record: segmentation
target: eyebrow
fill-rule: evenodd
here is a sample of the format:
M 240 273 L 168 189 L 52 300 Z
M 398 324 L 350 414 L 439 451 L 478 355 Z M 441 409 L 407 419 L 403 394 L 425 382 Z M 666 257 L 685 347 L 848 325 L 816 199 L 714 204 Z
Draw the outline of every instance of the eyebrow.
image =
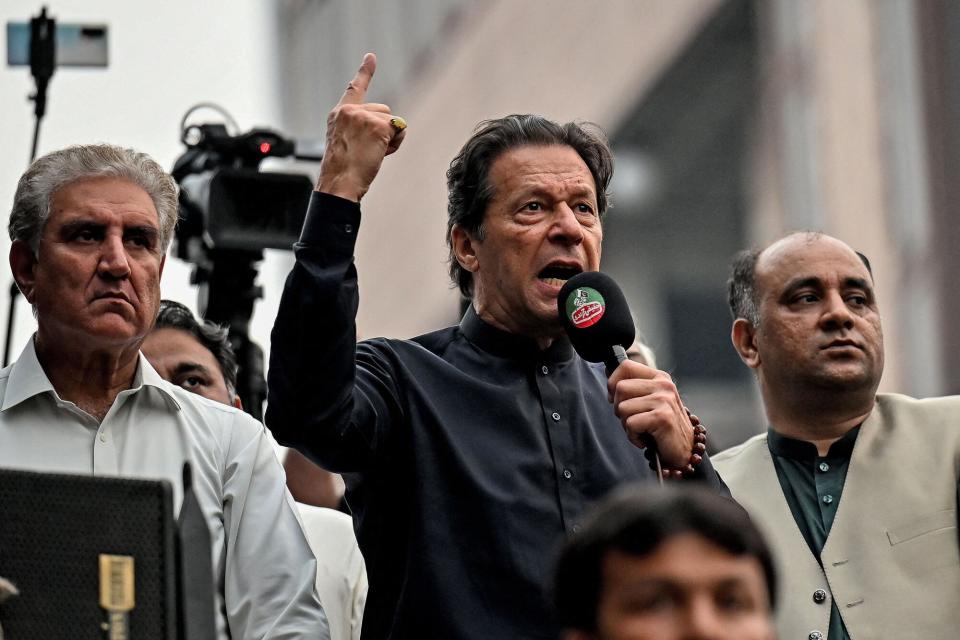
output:
M 199 363 L 191 362 L 182 362 L 176 366 L 172 372 L 174 376 L 182 375 L 188 373 L 199 372 L 211 377 L 212 373 L 209 368 Z
M 807 287 L 815 288 L 819 290 L 823 288 L 823 284 L 820 278 L 814 277 L 798 277 L 787 284 L 783 291 L 783 296 L 787 296 L 799 289 Z M 844 289 L 863 289 L 864 291 L 872 293 L 873 287 L 866 279 L 858 277 L 845 277 L 842 284 Z
M 547 187 L 543 186 L 539 183 L 529 185 L 525 185 L 516 193 L 522 193 L 525 195 L 517 196 L 521 199 L 532 196 L 539 197 L 552 197 L 551 187 Z M 595 190 L 585 183 L 582 183 L 568 188 L 570 196 L 579 197 L 589 197 L 596 198 Z
M 623 592 L 628 594 L 652 588 L 659 589 L 665 588 L 674 590 L 683 591 L 689 584 L 685 581 L 672 576 L 656 576 L 652 577 L 646 577 L 630 583 L 623 588 Z M 711 589 L 719 589 L 742 588 L 747 587 L 747 581 L 745 577 L 738 575 L 729 575 L 718 579 L 710 585 Z
M 104 229 L 105 225 L 89 219 L 80 219 L 64 223 L 61 227 L 60 231 L 62 235 L 67 236 L 71 235 L 79 230 L 88 228 L 100 230 Z
M 575 186 L 570 188 L 569 190 L 572 195 L 588 196 L 592 197 L 596 196 L 595 190 L 591 188 L 585 183 L 579 186 Z
M 68 236 L 82 229 L 92 229 L 102 231 L 107 225 L 91 219 L 77 219 L 63 224 L 61 228 L 61 234 Z M 159 229 L 148 225 L 135 225 L 133 226 L 125 227 L 123 231 L 123 236 L 140 235 L 154 240 L 159 237 Z
M 846 277 L 843 282 L 844 288 L 850 289 L 851 288 L 860 288 L 868 291 L 872 291 L 872 286 L 866 279 L 854 277 Z
M 714 586 L 719 589 L 743 589 L 748 587 L 748 580 L 743 576 L 729 576 L 716 582 Z
M 787 286 L 783 290 L 782 295 L 787 296 L 799 289 L 809 287 L 819 289 L 821 289 L 823 285 L 821 280 L 816 277 L 798 277 L 788 282 Z
M 154 240 L 159 237 L 159 231 L 153 227 L 145 225 L 136 225 L 138 226 L 125 227 L 123 232 L 124 236 L 139 234 L 152 240 Z

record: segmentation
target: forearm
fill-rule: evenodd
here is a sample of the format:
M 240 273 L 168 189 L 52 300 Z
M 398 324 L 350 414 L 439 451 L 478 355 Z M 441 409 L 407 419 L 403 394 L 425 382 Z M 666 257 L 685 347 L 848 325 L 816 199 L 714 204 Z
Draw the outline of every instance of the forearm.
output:
M 294 449 L 289 449 L 287 453 L 283 464 L 287 480 L 287 486 L 294 498 L 299 502 L 315 506 L 338 509 L 343 498 L 344 488 L 343 482 L 339 475 L 330 472 L 318 466 Z
M 353 264 L 354 244 L 360 216 L 358 204 L 317 192 L 312 198 L 300 241 L 295 246 L 296 263 L 287 279 L 272 334 L 266 422 L 280 443 L 304 449 L 324 449 L 326 436 L 351 419 L 355 373 L 355 317 L 358 301 L 356 274 Z

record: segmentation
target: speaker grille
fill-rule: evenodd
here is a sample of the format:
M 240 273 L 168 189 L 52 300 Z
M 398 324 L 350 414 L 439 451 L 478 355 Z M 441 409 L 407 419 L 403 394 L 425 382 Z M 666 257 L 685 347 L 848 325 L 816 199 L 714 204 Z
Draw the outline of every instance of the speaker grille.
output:
M 131 639 L 172 639 L 176 637 L 176 603 L 174 532 L 171 489 L 167 482 L 16 471 L 0 469 L 0 575 L 14 582 L 21 594 L 0 606 L 0 622 L 8 639 L 83 640 L 104 638 L 105 612 L 99 607 L 99 554 L 132 555 L 135 565 L 135 607 L 128 616 Z

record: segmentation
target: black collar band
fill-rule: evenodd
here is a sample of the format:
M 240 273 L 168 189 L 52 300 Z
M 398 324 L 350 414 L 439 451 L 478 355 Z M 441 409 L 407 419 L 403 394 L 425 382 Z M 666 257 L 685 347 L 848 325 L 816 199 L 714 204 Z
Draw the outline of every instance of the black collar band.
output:
M 772 454 L 782 457 L 786 457 L 803 461 L 817 459 L 819 455 L 816 447 L 813 443 L 788 437 L 778 433 L 772 427 L 768 427 L 768 446 Z M 861 425 L 857 425 L 830 446 L 826 458 L 850 458 Z
M 574 355 L 574 350 L 566 336 L 554 340 L 550 347 L 545 350 L 540 350 L 535 340 L 527 336 L 515 334 L 497 328 L 480 319 L 471 303 L 459 324 L 460 329 L 469 341 L 485 351 L 494 355 L 510 359 L 552 362 L 559 363 L 569 361 Z

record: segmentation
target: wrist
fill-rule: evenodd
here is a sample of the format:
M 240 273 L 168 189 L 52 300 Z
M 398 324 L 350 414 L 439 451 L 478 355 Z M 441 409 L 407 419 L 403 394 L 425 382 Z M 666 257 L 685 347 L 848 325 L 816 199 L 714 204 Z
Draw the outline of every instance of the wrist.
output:
M 321 175 L 316 186 L 316 191 L 339 197 L 350 201 L 359 203 L 361 199 L 368 189 L 368 185 L 362 184 L 360 181 L 347 176 L 340 175 L 328 176 Z
M 678 479 L 693 476 L 706 454 L 706 429 L 697 416 L 684 407 L 693 430 L 692 444 L 689 456 L 685 463 L 677 467 L 666 467 L 662 469 L 663 479 Z M 657 471 L 656 460 L 652 457 L 657 452 L 648 448 L 645 453 L 652 470 Z

